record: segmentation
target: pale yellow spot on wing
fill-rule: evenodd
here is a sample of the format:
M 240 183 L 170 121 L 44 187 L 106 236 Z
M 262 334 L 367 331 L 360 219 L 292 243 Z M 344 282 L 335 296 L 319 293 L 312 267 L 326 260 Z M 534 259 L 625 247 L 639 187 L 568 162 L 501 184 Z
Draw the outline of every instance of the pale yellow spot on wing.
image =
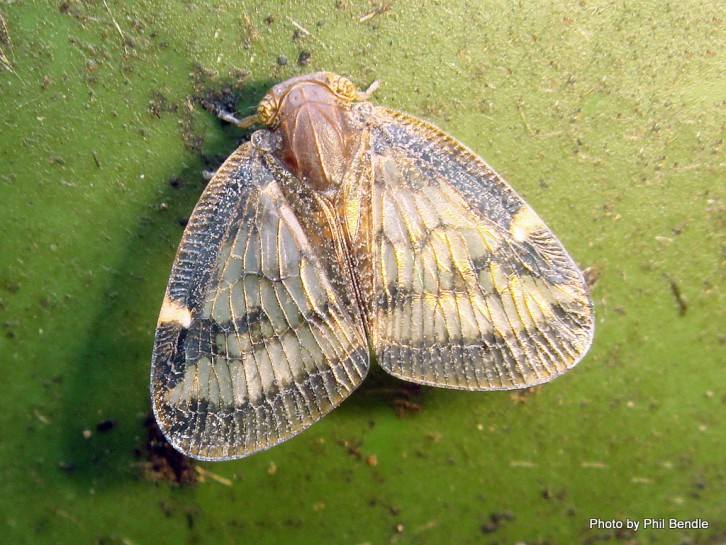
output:
M 545 227 L 543 222 L 536 214 L 531 207 L 524 205 L 517 213 L 513 219 L 510 227 L 510 231 L 514 239 L 519 242 L 526 241 L 530 234 L 537 230 Z
M 179 323 L 183 328 L 187 329 L 191 326 L 192 320 L 192 315 L 190 309 L 177 302 L 165 298 L 161 309 L 158 321 L 159 324 L 174 322 Z

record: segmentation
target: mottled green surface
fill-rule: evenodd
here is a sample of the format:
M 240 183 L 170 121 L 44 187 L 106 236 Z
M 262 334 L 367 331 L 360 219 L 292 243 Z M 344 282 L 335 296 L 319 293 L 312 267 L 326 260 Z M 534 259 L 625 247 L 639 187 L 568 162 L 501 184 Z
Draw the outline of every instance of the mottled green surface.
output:
M 465 2 L 393 2 L 389 10 L 360 22 L 376 5 L 360 0 L 297 2 L 101 2 L 1 2 L 0 152 L 0 543 L 251 544 L 522 543 L 722 543 L 726 536 L 726 450 L 724 294 L 724 108 L 726 81 L 724 20 L 716 2 L 553 3 Z M 154 326 L 181 226 L 205 184 L 201 170 L 215 167 L 243 136 L 195 104 L 192 96 L 233 83 L 241 115 L 249 113 L 270 83 L 319 68 L 345 73 L 362 86 L 381 79 L 375 101 L 430 119 L 479 152 L 526 197 L 584 267 L 593 267 L 598 332 L 590 354 L 574 371 L 526 397 L 425 389 L 413 399 L 422 409 L 399 418 L 391 405 L 401 384 L 377 371 L 349 401 L 302 435 L 274 449 L 237 462 L 199 465 L 232 483 L 206 477 L 196 485 L 178 487 L 144 477 L 148 373 Z M 590 519 L 703 518 L 709 529 L 620 531 L 588 528 Z M 109 432 L 95 429 L 106 418 L 117 422 Z M 297 65 L 302 50 L 312 53 L 307 67 Z M 241 85 L 235 79 L 241 69 L 251 72 Z

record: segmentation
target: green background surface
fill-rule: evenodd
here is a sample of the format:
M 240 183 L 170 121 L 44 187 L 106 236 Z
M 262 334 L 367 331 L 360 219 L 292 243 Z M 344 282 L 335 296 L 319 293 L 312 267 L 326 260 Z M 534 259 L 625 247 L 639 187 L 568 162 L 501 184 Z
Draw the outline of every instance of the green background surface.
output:
M 0 93 L 0 543 L 212 544 L 667 543 L 680 544 L 723 543 L 726 538 L 726 450 L 724 292 L 725 173 L 723 148 L 726 90 L 724 15 L 717 2 L 419 2 L 399 0 L 367 19 L 380 4 L 359 0 L 228 2 L 2 1 Z M 591 267 L 598 328 L 592 350 L 574 371 L 526 396 L 427 389 L 408 394 L 421 409 L 398 415 L 392 404 L 405 398 L 399 382 L 377 369 L 348 401 L 306 432 L 276 448 L 236 462 L 197 464 L 193 486 L 152 479 L 147 449 L 148 373 L 155 323 L 182 226 L 204 186 L 203 169 L 214 169 L 245 137 L 204 110 L 196 97 L 232 89 L 238 113 L 247 116 L 270 84 L 315 69 L 348 74 L 361 88 L 382 81 L 372 100 L 432 121 L 480 153 L 536 208 L 583 268 Z M 696 530 L 590 528 L 590 520 L 704 519 L 710 527 Z M 116 423 L 108 432 L 96 428 L 108 419 Z

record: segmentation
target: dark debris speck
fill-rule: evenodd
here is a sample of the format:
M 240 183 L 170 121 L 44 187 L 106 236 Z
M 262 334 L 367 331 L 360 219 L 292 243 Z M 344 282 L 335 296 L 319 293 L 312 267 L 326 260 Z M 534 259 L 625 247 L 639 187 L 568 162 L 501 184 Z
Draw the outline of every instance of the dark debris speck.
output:
M 101 422 L 99 422 L 96 426 L 97 431 L 102 432 L 110 431 L 111 429 L 115 427 L 116 423 L 116 420 L 112 419 L 108 419 Z
M 298 57 L 297 64 L 300 66 L 306 66 L 310 64 L 312 58 L 312 54 L 311 51 L 307 50 L 302 50 L 299 55 Z

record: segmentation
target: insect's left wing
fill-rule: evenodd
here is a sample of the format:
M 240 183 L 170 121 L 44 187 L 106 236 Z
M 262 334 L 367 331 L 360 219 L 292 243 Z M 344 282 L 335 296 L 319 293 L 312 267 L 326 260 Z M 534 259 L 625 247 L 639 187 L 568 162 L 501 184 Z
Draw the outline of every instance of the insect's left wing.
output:
M 373 348 L 381 365 L 393 375 L 429 385 L 478 390 L 522 388 L 547 381 L 577 364 L 589 347 L 593 329 L 592 307 L 583 278 L 570 256 L 534 211 L 485 163 L 457 141 L 421 120 L 383 108 L 375 108 L 370 122 L 373 175 L 371 209 L 373 268 L 373 292 L 368 313 Z
M 352 392 L 368 371 L 369 354 L 359 317 L 352 318 L 340 300 L 316 253 L 275 177 L 251 143 L 231 155 L 207 187 L 189 221 L 174 264 L 157 328 L 151 377 L 154 411 L 163 432 L 177 449 L 199 459 L 229 459 L 245 456 L 290 438 L 326 414 Z

